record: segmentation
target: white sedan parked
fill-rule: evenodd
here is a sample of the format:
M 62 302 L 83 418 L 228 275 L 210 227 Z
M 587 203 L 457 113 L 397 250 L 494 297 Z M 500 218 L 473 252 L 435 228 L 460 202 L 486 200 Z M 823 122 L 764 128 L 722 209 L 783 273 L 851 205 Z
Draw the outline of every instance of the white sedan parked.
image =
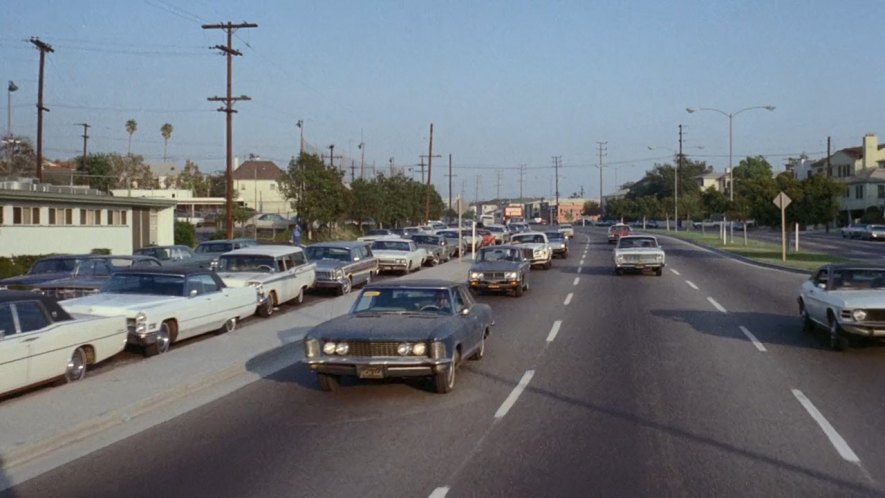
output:
M 69 312 L 111 316 L 126 315 L 129 343 L 144 348 L 145 357 L 167 352 L 172 343 L 178 340 L 214 331 L 221 333 L 234 330 L 239 319 L 253 315 L 264 300 L 255 287 L 227 287 L 215 272 L 207 270 L 163 267 L 154 269 L 138 269 L 124 270 L 114 274 L 98 294 L 63 301 L 61 305 Z
M 427 252 L 424 248 L 419 248 L 414 241 L 406 239 L 381 239 L 374 241 L 371 245 L 372 252 L 379 262 L 379 267 L 380 271 L 399 271 L 405 274 L 414 271 L 418 271 L 427 257 Z
M 22 291 L 0 291 L 0 394 L 59 378 L 69 383 L 85 378 L 87 366 L 101 362 L 123 350 L 126 343 L 126 319 L 121 315 L 108 317 L 96 316 L 72 316 L 59 306 L 55 299 L 37 293 Z

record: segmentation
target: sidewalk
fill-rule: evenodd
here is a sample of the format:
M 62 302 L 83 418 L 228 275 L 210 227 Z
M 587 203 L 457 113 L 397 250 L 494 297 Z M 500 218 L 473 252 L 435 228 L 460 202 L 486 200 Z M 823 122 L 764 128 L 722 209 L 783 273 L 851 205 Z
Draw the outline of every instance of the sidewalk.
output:
M 356 290 L 348 295 L 325 299 L 320 302 L 265 319 L 252 317 L 230 334 L 213 337 L 173 350 L 168 353 L 111 369 L 74 384 L 46 388 L 25 396 L 0 403 L 0 491 L 84 455 L 156 425 L 227 394 L 247 384 L 300 361 L 303 355 L 301 343 L 304 336 L 314 325 L 347 312 L 358 294 Z M 465 280 L 471 259 L 465 258 L 463 262 L 454 261 L 398 278 L 411 279 L 436 278 L 455 281 Z

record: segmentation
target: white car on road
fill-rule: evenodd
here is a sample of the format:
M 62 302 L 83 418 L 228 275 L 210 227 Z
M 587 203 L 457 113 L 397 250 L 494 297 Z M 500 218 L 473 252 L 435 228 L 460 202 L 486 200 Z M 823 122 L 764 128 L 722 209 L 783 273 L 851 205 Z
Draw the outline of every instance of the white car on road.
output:
M 532 251 L 532 256 L 530 260 L 532 266 L 540 266 L 544 269 L 550 269 L 552 265 L 552 258 L 553 250 L 545 233 L 541 232 L 520 232 L 514 233 L 511 237 L 510 244 L 525 248 L 530 248 Z
M 269 317 L 277 306 L 286 302 L 302 303 L 305 291 L 313 287 L 316 279 L 315 264 L 308 262 L 302 247 L 283 245 L 257 245 L 251 247 L 233 250 L 222 254 L 219 258 L 217 273 L 228 287 L 240 287 L 251 286 L 257 288 L 259 294 L 267 298 L 258 309 L 259 316 Z
M 418 247 L 414 241 L 406 239 L 379 239 L 371 243 L 371 251 L 378 260 L 380 271 L 399 271 L 405 274 L 410 272 L 419 270 L 428 256 L 426 249 Z

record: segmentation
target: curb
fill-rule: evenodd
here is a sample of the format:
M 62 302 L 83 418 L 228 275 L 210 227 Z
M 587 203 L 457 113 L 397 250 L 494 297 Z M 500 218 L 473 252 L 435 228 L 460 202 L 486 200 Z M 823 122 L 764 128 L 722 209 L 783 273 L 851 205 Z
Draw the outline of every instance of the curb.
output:
M 773 269 L 798 274 L 808 275 L 812 270 L 804 270 L 760 261 L 731 252 L 714 247 L 698 243 L 694 241 L 668 235 L 657 235 L 664 236 L 672 240 L 681 242 L 701 248 L 728 258 L 733 259 L 749 264 L 763 268 Z
M 254 376 L 258 379 L 294 364 L 298 361 L 297 356 L 286 351 L 301 341 L 294 341 L 257 354 L 252 360 L 216 371 L 208 373 L 196 379 L 120 408 L 104 413 L 89 421 L 67 429 L 40 441 L 20 446 L 0 454 L 5 468 L 10 469 L 31 462 L 52 452 L 88 439 L 107 430 L 126 424 L 132 420 L 220 384 L 244 376 Z

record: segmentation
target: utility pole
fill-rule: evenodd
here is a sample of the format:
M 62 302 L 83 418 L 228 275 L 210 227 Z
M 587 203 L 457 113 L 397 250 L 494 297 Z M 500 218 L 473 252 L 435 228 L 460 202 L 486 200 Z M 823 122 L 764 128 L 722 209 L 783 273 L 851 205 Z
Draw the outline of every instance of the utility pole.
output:
M 85 172 L 86 170 L 87 148 L 87 141 L 89 137 L 87 131 L 90 125 L 86 123 L 80 123 L 75 126 L 83 126 L 83 134 L 82 136 L 83 140 L 83 144 L 82 167 Z
M 678 231 L 679 218 L 678 217 L 678 186 L 679 170 L 681 169 L 683 153 L 682 154 L 683 146 L 683 133 L 682 124 L 678 124 L 678 147 L 677 164 L 674 173 L 674 231 Z
M 40 52 L 40 58 L 37 111 L 38 110 L 36 163 L 36 174 L 38 183 L 42 183 L 43 178 L 42 171 L 42 167 L 43 155 L 42 150 L 43 140 L 43 112 L 50 110 L 43 105 L 45 54 L 54 52 L 53 48 L 48 44 L 33 36 L 29 41 L 36 46 Z
M 424 167 L 424 155 L 419 155 L 419 163 L 421 174 L 421 183 L 423 184 L 425 180 Z
M 501 197 L 500 193 L 501 187 L 501 172 L 500 170 L 496 170 L 496 201 L 500 201 Z
M 428 221 L 430 217 L 430 200 L 431 184 L 432 162 L 433 157 L 442 157 L 438 155 L 436 156 L 433 155 L 433 123 L 430 123 L 430 130 L 428 154 L 428 170 L 426 187 L 425 198 L 425 221 Z
M 355 179 L 355 170 L 356 168 L 355 163 L 355 162 L 352 158 L 351 171 L 351 182 L 352 184 Z
M 827 138 L 827 174 L 828 178 L 833 176 L 831 164 L 830 160 L 831 156 L 831 138 L 829 135 Z
M 361 152 L 360 175 L 361 179 L 365 177 L 365 142 L 361 141 L 358 147 Z
M 390 177 L 393 177 L 394 175 L 394 157 L 390 157 L 389 160 L 389 173 Z
M 330 151 L 330 167 L 334 167 L 334 161 L 333 163 L 334 155 L 333 157 L 334 146 L 335 148 L 334 144 L 332 144 L 328 147 Z
M 603 186 L 603 158 L 607 141 L 597 141 L 598 147 L 599 162 L 598 166 L 600 175 L 600 197 L 599 201 L 600 205 L 600 210 L 604 213 Z
M 561 164 L 561 156 L 553 156 L 554 167 L 555 171 L 555 220 L 553 220 L 557 225 L 559 221 L 558 219 L 559 213 L 559 186 L 558 170 Z
M 300 154 L 304 154 L 304 146 L 303 127 L 304 123 L 302 122 L 304 121 L 299 119 L 296 123 L 296 125 L 299 129 L 300 139 Z
M 481 175 L 475 175 L 475 204 L 478 204 L 479 200 L 479 187 L 480 183 Z
M 522 202 L 523 198 L 523 181 L 527 165 L 525 164 L 521 164 L 520 167 L 519 191 L 519 193 L 520 202 Z
M 450 210 L 452 209 L 452 177 L 454 176 L 452 173 L 452 154 L 449 154 L 448 157 L 449 162 L 448 175 L 447 174 L 448 180 L 448 188 L 449 192 L 448 193 L 449 201 L 448 205 Z
M 226 113 L 226 173 L 227 177 L 226 194 L 226 230 L 228 239 L 233 239 L 233 190 L 232 167 L 233 156 L 232 137 L 232 115 L 237 111 L 233 109 L 233 103 L 237 101 L 246 101 L 251 100 L 248 96 L 232 97 L 232 56 L 242 56 L 242 53 L 232 47 L 232 38 L 235 31 L 242 28 L 256 28 L 258 24 L 250 23 L 234 24 L 229 22 L 222 24 L 203 24 L 201 29 L 223 29 L 227 35 L 227 45 L 216 45 L 212 48 L 219 50 L 226 55 L 227 73 L 226 97 L 209 97 L 208 101 L 217 101 L 226 104 L 217 111 Z

